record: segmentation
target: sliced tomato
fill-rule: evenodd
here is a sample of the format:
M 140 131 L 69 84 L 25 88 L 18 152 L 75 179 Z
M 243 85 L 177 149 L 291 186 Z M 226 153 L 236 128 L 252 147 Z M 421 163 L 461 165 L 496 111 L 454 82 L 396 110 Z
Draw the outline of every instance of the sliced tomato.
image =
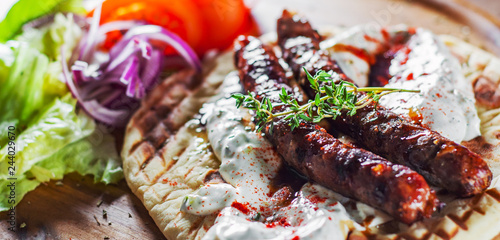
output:
M 170 0 L 166 1 L 158 0 L 107 0 L 103 2 L 101 17 L 101 24 L 118 20 L 142 20 L 152 24 L 161 26 L 175 33 L 184 40 L 201 56 L 209 49 L 216 48 L 220 50 L 227 48 L 231 45 L 235 37 L 241 34 L 257 34 L 257 29 L 248 9 L 244 4 L 242 0 Z M 121 33 L 117 31 L 109 33 L 103 47 L 109 49 L 114 43 L 120 39 Z M 93 12 L 88 13 L 91 16 Z
M 258 35 L 258 30 L 254 20 L 250 13 L 250 10 L 247 8 L 242 0 L 197 0 L 195 1 L 201 11 L 205 24 L 207 32 L 204 36 L 204 42 L 197 47 L 203 52 L 212 48 L 216 48 L 222 50 L 231 46 L 234 40 L 237 36 L 242 34 L 249 35 Z

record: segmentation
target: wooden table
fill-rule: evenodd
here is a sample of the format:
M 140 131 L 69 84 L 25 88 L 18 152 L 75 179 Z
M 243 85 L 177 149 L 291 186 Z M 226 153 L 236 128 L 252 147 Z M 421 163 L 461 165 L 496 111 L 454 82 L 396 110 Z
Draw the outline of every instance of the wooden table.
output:
M 107 239 L 164 239 L 163 235 L 156 226 L 141 203 L 130 191 L 124 180 L 116 185 L 94 184 L 90 176 L 83 177 L 76 174 L 69 174 L 60 182 L 52 181 L 27 194 L 16 209 L 18 231 L 14 233 L 8 230 L 7 213 L 0 213 L 0 239 Z M 496 47 L 491 37 L 498 29 L 489 32 L 484 29 L 477 29 L 475 25 L 469 25 L 470 19 L 457 16 L 455 12 L 448 10 L 446 14 L 442 14 L 441 8 L 450 4 L 439 0 L 403 1 L 371 0 L 330 1 L 326 0 L 287 0 L 286 7 L 293 10 L 300 10 L 301 14 L 308 16 L 315 25 L 335 24 L 348 26 L 364 23 L 372 23 L 386 25 L 405 23 L 410 25 L 427 27 L 438 33 L 447 33 L 460 36 L 500 54 L 500 42 Z M 254 9 L 254 13 L 262 27 L 262 31 L 273 31 L 275 27 L 275 22 L 284 7 L 284 1 L 276 0 L 249 1 Z M 489 19 L 500 19 L 500 2 L 484 0 L 456 0 L 462 10 L 466 7 L 482 14 L 487 13 Z M 431 8 L 427 7 L 430 3 Z
M 67 175 L 62 181 L 52 181 L 45 185 L 41 185 L 33 191 L 27 194 L 16 208 L 16 214 L 18 229 L 16 233 L 6 230 L 9 224 L 5 221 L 8 217 L 6 212 L 0 213 L 0 239 L 104 239 L 108 237 L 112 239 L 164 239 L 163 235 L 156 226 L 139 199 L 132 194 L 124 180 L 115 185 L 94 184 L 92 176 L 82 176 L 75 173 Z

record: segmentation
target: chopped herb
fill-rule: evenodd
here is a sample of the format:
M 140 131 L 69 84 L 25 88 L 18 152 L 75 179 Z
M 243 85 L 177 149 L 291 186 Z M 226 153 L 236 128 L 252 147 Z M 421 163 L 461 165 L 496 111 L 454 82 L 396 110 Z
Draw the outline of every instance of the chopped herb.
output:
M 258 213 L 254 215 L 251 219 L 251 220 L 255 221 L 259 221 L 261 217 L 261 213 L 259 211 Z
M 381 97 L 390 93 L 403 92 L 408 92 L 417 93 L 421 91 L 417 90 L 409 90 L 392 88 L 374 87 L 357 87 L 352 83 L 341 80 L 342 81 L 335 83 L 337 78 L 322 70 L 318 71 L 313 77 L 308 71 L 304 69 L 311 87 L 316 93 L 314 99 L 310 99 L 306 104 L 300 105 L 283 87 L 279 96 L 281 102 L 276 104 L 271 103 L 269 99 L 265 97 L 260 101 L 256 99 L 256 95 L 250 92 L 246 95 L 238 93 L 232 95 L 236 100 L 236 107 L 244 107 L 255 111 L 255 118 L 258 126 L 257 131 L 261 131 L 266 123 L 270 123 L 270 130 L 272 133 L 273 119 L 283 116 L 285 120 L 289 120 L 289 124 L 293 130 L 300 125 L 300 122 L 304 121 L 317 123 L 326 118 L 331 118 L 335 119 L 344 112 L 351 116 L 355 115 L 357 110 L 367 106 L 374 101 L 376 105 Z M 287 105 L 286 111 L 272 113 L 273 107 Z M 366 92 L 365 96 L 358 100 L 357 92 Z
M 20 224 L 20 228 L 22 228 L 26 227 L 26 223 L 24 222 Z
M 109 240 L 110 239 L 107 235 L 106 237 L 105 235 L 104 240 Z
M 98 207 L 100 207 L 103 202 L 103 200 L 101 200 L 95 205 Z
M 98 226 L 100 226 L 101 225 L 96 216 L 94 214 L 93 216 Z
M 102 212 L 102 217 L 105 219 L 107 219 L 107 211 L 103 209 Z
M 132 218 L 132 216 L 129 212 L 128 214 L 128 217 L 131 218 Z

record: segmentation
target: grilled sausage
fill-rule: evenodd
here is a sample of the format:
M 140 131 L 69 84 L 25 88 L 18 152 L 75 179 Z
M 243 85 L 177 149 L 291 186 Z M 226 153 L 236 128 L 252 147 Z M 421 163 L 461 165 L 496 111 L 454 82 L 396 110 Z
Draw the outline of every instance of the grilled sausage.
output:
M 430 189 L 424 178 L 419 174 L 405 166 L 394 164 L 377 155 L 365 150 L 344 144 L 317 125 L 309 122 L 303 122 L 292 131 L 287 119 L 275 119 L 272 131 L 268 124 L 265 129 L 265 136 L 276 148 L 287 164 L 309 179 L 344 195 L 358 200 L 386 212 L 401 221 L 408 224 L 426 217 L 430 217 L 435 210 L 439 203 L 434 191 Z M 290 93 L 298 90 L 289 86 L 285 73 L 274 53 L 257 39 L 252 37 L 240 37 L 235 44 L 235 64 L 239 72 L 242 83 L 246 91 L 254 92 L 259 100 L 266 97 L 275 103 L 279 101 L 278 95 L 283 87 Z M 282 106 L 273 108 L 274 112 L 284 110 Z
M 478 155 L 472 152 L 465 147 L 446 138 L 437 133 L 417 124 L 413 123 L 385 108 L 372 104 L 367 107 L 358 110 L 354 117 L 346 114 L 332 121 L 333 127 L 355 139 L 357 143 L 378 154 L 396 163 L 408 166 L 423 175 L 429 183 L 443 188 L 462 197 L 470 196 L 484 191 L 491 184 L 492 174 L 486 162 Z M 331 60 L 327 53 L 319 48 L 321 37 L 306 20 L 293 16 L 285 10 L 282 17 L 278 21 L 278 43 L 282 50 L 284 59 L 289 65 L 298 81 L 310 97 L 316 94 L 310 86 L 302 69 L 304 67 L 313 75 L 320 69 L 337 73 L 341 76 L 345 76 L 335 62 Z M 351 81 L 345 77 L 344 80 Z

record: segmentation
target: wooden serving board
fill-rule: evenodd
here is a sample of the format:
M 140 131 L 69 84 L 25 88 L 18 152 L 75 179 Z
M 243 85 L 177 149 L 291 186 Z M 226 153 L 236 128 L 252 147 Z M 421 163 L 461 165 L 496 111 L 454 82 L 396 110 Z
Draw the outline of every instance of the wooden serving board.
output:
M 84 176 L 74 173 L 68 175 L 61 181 L 52 181 L 47 184 L 42 185 L 26 195 L 16 208 L 17 228 L 15 233 L 8 230 L 9 225 L 7 212 L 0 213 L 0 239 L 103 239 L 107 238 L 112 239 L 164 239 L 163 235 L 157 227 L 140 201 L 132 194 L 124 180 L 115 185 L 94 184 L 92 176 Z
M 7 212 L 0 213 L 0 239 L 140 239 L 164 239 L 163 235 L 149 216 L 139 199 L 134 196 L 128 188 L 124 180 L 115 185 L 94 184 L 91 176 L 83 177 L 77 174 L 69 174 L 60 182 L 52 181 L 27 194 L 16 208 L 17 228 L 15 233 L 8 230 L 9 225 Z M 500 44 L 496 34 L 500 34 L 498 29 L 500 21 L 490 21 L 490 25 L 483 27 L 481 20 L 474 17 L 478 12 L 490 14 L 484 19 L 500 19 L 500 1 L 472 0 L 455 0 L 460 3 L 455 10 L 446 8 L 450 4 L 442 0 L 401 1 L 387 0 L 353 0 L 349 1 L 335 0 L 291 0 L 287 1 L 273 0 L 259 1 L 249 1 L 263 32 L 274 31 L 275 22 L 285 7 L 291 10 L 300 10 L 300 13 L 310 18 L 314 25 L 325 25 L 332 24 L 348 26 L 364 23 L 371 23 L 385 25 L 404 23 L 414 26 L 426 27 L 438 33 L 447 33 L 468 39 L 472 42 L 500 55 Z M 464 7 L 463 2 L 478 7 L 469 15 L 460 15 L 472 7 Z

